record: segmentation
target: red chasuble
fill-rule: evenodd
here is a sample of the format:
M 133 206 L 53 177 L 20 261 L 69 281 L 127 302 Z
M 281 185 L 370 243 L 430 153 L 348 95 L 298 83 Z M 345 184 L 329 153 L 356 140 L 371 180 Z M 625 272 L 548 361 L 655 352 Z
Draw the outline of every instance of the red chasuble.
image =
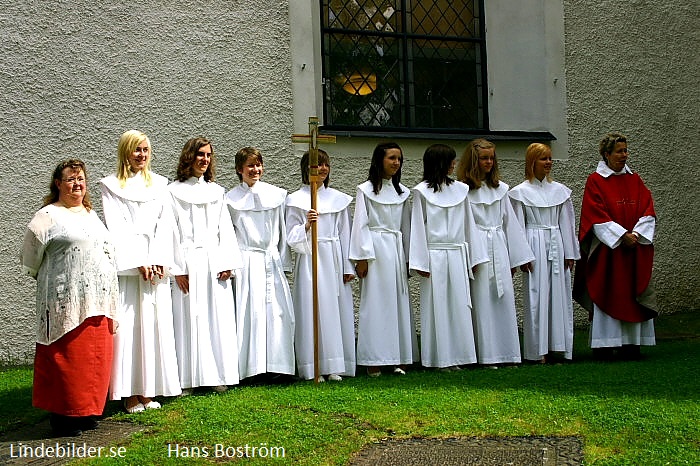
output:
M 573 294 L 576 301 L 592 313 L 594 303 L 604 312 L 617 320 L 629 322 L 641 322 L 654 318 L 657 314 L 653 290 L 650 286 L 654 250 L 653 245 L 638 245 L 632 249 L 621 245 L 613 250 L 601 243 L 591 251 L 594 225 L 614 221 L 630 232 L 642 216 L 655 216 L 651 193 L 637 174 L 613 175 L 606 178 L 594 172 L 588 178 L 584 193 L 579 232 L 581 248 L 581 258 L 577 264 Z

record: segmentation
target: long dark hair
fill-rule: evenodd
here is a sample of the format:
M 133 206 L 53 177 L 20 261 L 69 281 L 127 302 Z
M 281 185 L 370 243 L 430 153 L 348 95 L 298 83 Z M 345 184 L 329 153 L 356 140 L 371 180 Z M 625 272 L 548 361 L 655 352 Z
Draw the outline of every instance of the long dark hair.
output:
M 372 183 L 374 193 L 378 194 L 381 189 L 384 176 L 384 160 L 387 150 L 392 149 L 398 149 L 401 153 L 401 165 L 398 171 L 392 176 L 391 180 L 395 190 L 399 195 L 403 193 L 403 191 L 400 186 L 401 174 L 401 168 L 403 164 L 403 154 L 399 145 L 394 142 L 385 142 L 377 145 L 374 149 L 369 170 L 368 180 Z
M 62 161 L 58 164 L 53 172 L 49 187 L 50 192 L 43 199 L 42 207 L 55 203 L 59 200 L 59 190 L 56 182 L 62 182 L 63 170 L 67 168 L 70 168 L 74 170 L 82 170 L 85 177 L 86 190 L 82 202 L 83 205 L 89 212 L 92 208 L 92 206 L 87 189 L 88 176 L 85 164 L 81 159 L 67 159 Z
M 176 178 L 178 181 L 183 182 L 193 176 L 192 167 L 196 159 L 199 149 L 207 145 L 211 147 L 211 154 L 210 163 L 204 175 L 204 180 L 208 182 L 215 180 L 215 158 L 213 145 L 209 139 L 202 137 L 196 137 L 188 140 L 183 147 L 179 160 L 177 169 Z
M 456 160 L 456 153 L 453 147 L 443 144 L 433 144 L 426 149 L 423 158 L 423 176 L 422 180 L 427 182 L 428 187 L 437 192 L 442 190 L 442 185 L 450 185 L 454 180 L 448 176 L 448 172 L 453 160 Z
M 309 173 L 309 163 L 310 155 L 307 150 L 303 155 L 300 162 L 300 166 L 302 182 L 303 184 L 308 185 L 310 184 Z M 325 164 L 330 168 L 330 159 L 328 154 L 322 149 L 318 149 L 318 165 Z M 325 179 L 323 183 L 326 188 L 329 186 L 330 170 L 328 175 Z

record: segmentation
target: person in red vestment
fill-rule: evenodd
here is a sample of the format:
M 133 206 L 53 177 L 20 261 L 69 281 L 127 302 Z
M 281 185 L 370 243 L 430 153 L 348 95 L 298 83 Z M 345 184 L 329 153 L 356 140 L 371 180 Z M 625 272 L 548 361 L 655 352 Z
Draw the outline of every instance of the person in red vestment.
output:
M 601 140 L 599 149 L 602 157 L 595 172 L 588 177 L 584 192 L 579 231 L 581 258 L 577 263 L 574 286 L 574 299 L 589 311 L 591 323 L 590 343 L 595 355 L 603 359 L 610 359 L 616 355 L 624 359 L 639 359 L 641 345 L 655 345 L 653 319 L 658 315 L 651 277 L 654 251 L 653 240 L 656 221 L 652 195 L 640 177 L 627 166 L 628 152 L 626 136 L 618 133 L 609 133 Z
M 107 230 L 92 208 L 87 191 L 86 165 L 78 159 L 69 159 L 57 164 L 50 183 L 50 192 L 44 199 L 44 205 L 34 216 L 27 228 L 21 258 L 23 272 L 37 280 L 37 325 L 33 391 L 33 406 L 50 412 L 50 423 L 56 436 L 78 436 L 84 430 L 97 428 L 96 416 L 101 415 L 105 406 L 112 364 L 114 320 L 117 312 L 118 290 L 114 249 Z

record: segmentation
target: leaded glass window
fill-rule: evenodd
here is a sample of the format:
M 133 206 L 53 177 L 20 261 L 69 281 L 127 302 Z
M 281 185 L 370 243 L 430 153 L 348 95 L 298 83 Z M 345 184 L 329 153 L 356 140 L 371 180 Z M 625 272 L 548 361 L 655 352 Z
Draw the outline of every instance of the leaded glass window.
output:
M 383 129 L 413 131 L 428 131 L 481 129 L 487 127 L 487 114 L 485 106 L 485 47 L 481 0 L 321 0 L 324 113 L 325 126 L 342 129 Z

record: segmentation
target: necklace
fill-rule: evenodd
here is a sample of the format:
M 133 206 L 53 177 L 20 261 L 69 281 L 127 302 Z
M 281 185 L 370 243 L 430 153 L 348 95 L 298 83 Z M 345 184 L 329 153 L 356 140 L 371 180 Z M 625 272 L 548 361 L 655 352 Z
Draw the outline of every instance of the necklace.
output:
M 85 209 L 84 205 L 81 204 L 77 206 L 69 206 L 62 202 L 59 204 L 69 211 L 72 212 L 76 213 L 81 212 Z

